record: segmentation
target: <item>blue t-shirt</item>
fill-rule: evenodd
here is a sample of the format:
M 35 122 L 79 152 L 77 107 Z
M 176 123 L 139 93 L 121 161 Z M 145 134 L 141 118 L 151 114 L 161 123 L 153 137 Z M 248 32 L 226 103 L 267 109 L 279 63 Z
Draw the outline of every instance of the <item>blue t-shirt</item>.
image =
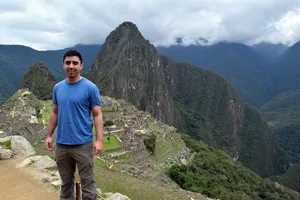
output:
M 56 136 L 56 142 L 60 144 L 74 145 L 79 144 L 84 144 L 93 141 L 93 123 L 92 119 L 91 112 L 92 107 L 97 105 L 101 106 L 100 91 L 96 85 L 87 79 L 83 77 L 81 80 L 75 83 L 68 83 L 66 79 L 58 83 L 54 86 L 53 93 L 52 103 L 58 105 L 58 120 Z

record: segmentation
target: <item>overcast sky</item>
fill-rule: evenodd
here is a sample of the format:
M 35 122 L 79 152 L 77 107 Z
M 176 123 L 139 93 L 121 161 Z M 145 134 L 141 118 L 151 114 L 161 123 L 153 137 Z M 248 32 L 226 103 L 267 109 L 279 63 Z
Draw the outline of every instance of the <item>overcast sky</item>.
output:
M 109 33 L 124 21 L 130 21 L 136 24 L 143 36 L 155 45 L 170 45 L 175 43 L 177 38 L 183 38 L 183 43 L 187 45 L 193 43 L 200 38 L 205 38 L 211 43 L 225 40 L 250 44 L 265 41 L 276 43 L 293 44 L 300 40 L 300 0 L 176 0 L 60 0 L 0 0 L 0 44 L 19 44 L 26 45 L 39 50 L 52 49 L 59 49 L 73 46 L 77 44 L 102 44 Z

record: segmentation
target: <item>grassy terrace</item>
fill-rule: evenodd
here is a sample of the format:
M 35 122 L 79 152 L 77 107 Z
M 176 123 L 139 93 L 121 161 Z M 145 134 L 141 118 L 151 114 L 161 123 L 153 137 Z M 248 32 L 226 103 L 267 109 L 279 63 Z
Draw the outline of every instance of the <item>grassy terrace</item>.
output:
M 41 100 L 39 101 L 44 105 L 44 109 L 41 114 L 42 117 L 38 118 L 38 120 L 40 123 L 44 121 L 43 120 L 45 120 L 44 123 L 45 121 L 45 125 L 48 125 L 50 120 L 50 115 L 52 108 L 52 102 L 49 100 L 45 101 Z
M 163 126 L 158 123 L 150 122 L 149 125 L 153 131 L 157 132 L 159 134 L 156 134 L 157 136 L 156 144 L 155 155 L 154 157 L 155 161 L 158 165 L 166 161 L 172 154 L 176 153 L 185 146 L 184 142 L 181 139 L 180 135 L 178 134 L 171 134 L 165 133 L 166 137 L 166 139 L 163 135 Z
M 103 151 L 115 149 L 120 148 L 121 146 L 118 140 L 115 136 L 105 136 L 103 138 Z M 108 142 L 108 137 L 111 139 Z

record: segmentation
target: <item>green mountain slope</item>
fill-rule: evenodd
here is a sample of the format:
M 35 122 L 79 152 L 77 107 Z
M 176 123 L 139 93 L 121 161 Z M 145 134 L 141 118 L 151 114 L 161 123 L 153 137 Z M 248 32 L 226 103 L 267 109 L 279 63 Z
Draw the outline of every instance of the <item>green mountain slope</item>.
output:
M 300 163 L 300 144 L 299 146 L 300 138 L 300 104 L 299 106 L 300 98 L 300 91 L 295 92 L 290 92 L 284 93 L 273 99 L 269 102 L 260 108 L 262 115 L 267 122 L 274 131 L 276 135 L 280 147 L 282 147 L 288 153 L 289 157 L 289 161 L 293 163 Z
M 281 185 L 282 184 L 290 188 L 291 188 L 296 191 L 300 192 L 300 165 L 298 164 L 294 164 L 296 165 L 292 165 L 285 174 L 284 174 L 277 179 L 274 180 L 278 181 Z
M 125 22 L 110 33 L 97 56 L 89 74 L 105 95 L 123 99 L 133 104 L 141 110 L 149 112 L 160 121 L 178 128 L 182 131 L 190 134 L 194 138 L 203 140 L 214 147 L 224 150 L 234 158 L 242 160 L 244 164 L 262 176 L 268 176 L 275 173 L 281 173 L 276 167 L 279 153 L 273 133 L 263 121 L 258 112 L 254 111 L 240 99 L 237 93 L 225 79 L 211 71 L 185 63 L 178 63 L 167 57 L 160 56 L 152 44 L 145 40 L 135 25 L 129 22 Z M 280 160 L 285 161 L 280 155 Z
M 48 69 L 43 63 L 36 63 L 25 73 L 21 81 L 20 89 L 26 88 L 33 92 L 34 95 L 39 99 L 44 100 L 48 100 L 52 98 L 52 94 L 53 88 L 57 81 L 50 71 Z
M 168 172 L 169 176 L 183 188 L 192 191 L 204 194 L 212 198 L 216 198 L 224 200 L 259 200 L 266 199 L 271 200 L 294 199 L 300 199 L 299 193 L 298 193 L 288 188 L 286 188 L 278 184 L 267 179 L 262 179 L 250 170 L 246 168 L 239 162 L 232 161 L 231 157 L 219 150 L 214 149 L 201 142 L 197 142 L 189 137 L 184 137 L 188 147 L 192 149 L 196 153 L 193 160 L 186 165 L 174 165 Z

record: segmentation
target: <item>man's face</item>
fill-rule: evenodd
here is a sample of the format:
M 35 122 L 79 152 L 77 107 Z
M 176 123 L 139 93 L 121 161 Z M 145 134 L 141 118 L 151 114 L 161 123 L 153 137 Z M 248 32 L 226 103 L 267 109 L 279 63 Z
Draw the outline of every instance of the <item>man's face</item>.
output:
M 63 64 L 63 66 L 64 70 L 69 78 L 73 78 L 78 76 L 80 74 L 80 70 L 82 70 L 83 66 L 83 65 L 80 61 L 80 59 L 76 56 L 67 56 L 64 61 Z

